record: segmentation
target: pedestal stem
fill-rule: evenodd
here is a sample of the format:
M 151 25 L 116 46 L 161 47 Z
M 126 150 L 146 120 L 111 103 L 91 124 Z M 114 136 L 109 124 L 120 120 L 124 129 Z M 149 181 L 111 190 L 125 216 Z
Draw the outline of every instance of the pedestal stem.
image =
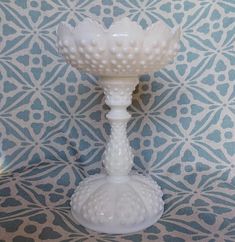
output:
M 131 169 L 133 162 L 133 157 L 132 150 L 130 146 L 129 141 L 127 137 L 126 130 L 127 122 L 131 116 L 126 109 L 131 103 L 132 93 L 135 87 L 138 83 L 138 78 L 136 77 L 123 78 L 123 77 L 118 78 L 110 77 L 102 78 L 101 84 L 103 87 L 106 98 L 105 102 L 111 109 L 107 115 L 108 120 L 110 121 L 111 127 L 111 135 L 106 148 L 104 155 L 103 163 L 107 172 L 110 176 L 110 179 L 123 180 L 124 176 L 126 179 L 128 174 Z
M 111 124 L 111 134 L 104 155 L 103 163 L 107 171 L 108 175 L 101 174 L 90 176 L 80 183 L 71 199 L 72 213 L 74 218 L 81 224 L 89 228 L 99 232 L 112 233 L 132 233 L 143 229 L 155 223 L 162 216 L 164 205 L 163 207 L 162 193 L 159 186 L 149 177 L 138 174 L 128 175 L 133 163 L 133 154 L 127 137 L 126 126 L 130 116 L 126 109 L 131 103 L 132 92 L 138 82 L 138 78 L 119 78 L 107 77 L 102 79 L 101 83 L 104 89 L 106 98 L 105 102 L 109 105 L 111 109 L 107 116 Z

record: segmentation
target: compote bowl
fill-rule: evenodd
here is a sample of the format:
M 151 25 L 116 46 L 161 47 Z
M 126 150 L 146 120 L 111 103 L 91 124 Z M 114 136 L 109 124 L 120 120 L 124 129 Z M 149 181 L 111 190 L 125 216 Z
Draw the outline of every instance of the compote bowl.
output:
M 103 158 L 103 163 L 107 174 L 93 175 L 83 180 L 77 188 L 71 199 L 72 214 L 76 221 L 86 227 L 99 232 L 112 233 L 127 233 L 139 231 L 155 223 L 162 215 L 164 208 L 161 188 L 149 177 L 138 174 L 129 174 L 133 164 L 133 154 L 127 137 L 126 128 L 130 115 L 126 109 L 131 103 L 132 93 L 138 83 L 139 75 L 160 69 L 173 59 L 177 52 L 180 33 L 179 29 L 171 30 L 160 21 L 143 30 L 137 23 L 125 18 L 113 24 L 109 29 L 105 29 L 95 21 L 87 18 L 75 28 L 65 23 L 60 24 L 57 31 L 59 52 L 63 55 L 68 63 L 79 70 L 93 74 L 101 77 L 100 84 L 103 88 L 106 98 L 105 102 L 111 109 L 107 115 L 107 117 L 111 124 L 111 134 Z

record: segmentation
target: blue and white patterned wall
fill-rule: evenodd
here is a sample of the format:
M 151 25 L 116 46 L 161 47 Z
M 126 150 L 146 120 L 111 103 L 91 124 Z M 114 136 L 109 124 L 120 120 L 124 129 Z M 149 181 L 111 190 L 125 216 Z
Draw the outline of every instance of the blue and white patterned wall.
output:
M 229 0 L 94 0 L 0 0 L 0 147 L 1 162 L 0 189 L 0 241 L 28 242 L 45 240 L 52 241 L 130 241 L 155 241 L 178 242 L 203 241 L 235 242 L 235 0 Z M 182 31 L 180 51 L 173 63 L 161 71 L 142 76 L 139 85 L 134 94 L 133 104 L 129 109 L 132 115 L 128 128 L 128 133 L 135 156 L 135 169 L 154 178 L 164 190 L 165 212 L 159 223 L 142 232 L 127 236 L 110 236 L 88 233 L 86 229 L 74 223 L 69 214 L 69 199 L 75 187 L 84 176 L 100 172 L 101 159 L 110 130 L 109 124 L 105 118 L 108 108 L 104 104 L 104 97 L 95 77 L 88 74 L 82 74 L 65 63 L 55 47 L 56 38 L 55 31 L 59 22 L 66 21 L 75 25 L 87 17 L 95 19 L 107 27 L 122 16 L 127 16 L 145 28 L 153 22 L 161 20 L 171 27 L 181 25 Z

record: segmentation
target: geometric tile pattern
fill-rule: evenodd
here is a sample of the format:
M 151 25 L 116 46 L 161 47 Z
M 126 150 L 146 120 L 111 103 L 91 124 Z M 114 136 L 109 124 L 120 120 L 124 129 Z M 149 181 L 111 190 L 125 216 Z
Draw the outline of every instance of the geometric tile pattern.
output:
M 149 241 L 180 242 L 200 241 L 205 242 L 235 242 L 235 24 L 235 0 L 173 0 L 116 0 L 50 0 L 0 0 L 0 174 L 0 242 L 9 241 L 17 242 L 58 241 L 68 242 L 83 241 Z M 128 108 L 132 116 L 128 124 L 128 134 L 134 153 L 134 169 L 155 179 L 163 189 L 165 205 L 165 211 L 158 223 L 143 231 L 128 235 L 109 235 L 92 232 L 77 224 L 71 219 L 69 202 L 74 189 L 83 178 L 101 171 L 101 159 L 110 130 L 109 124 L 105 117 L 108 108 L 104 103 L 103 91 L 97 82 L 97 78 L 89 74 L 80 73 L 66 63 L 57 51 L 55 30 L 59 22 L 66 21 L 74 26 L 87 17 L 97 20 L 107 28 L 116 20 L 127 16 L 145 28 L 155 21 L 162 20 L 170 27 L 181 25 L 182 32 L 180 50 L 174 61 L 163 69 L 140 77 L 140 83 L 134 92 L 132 105 Z

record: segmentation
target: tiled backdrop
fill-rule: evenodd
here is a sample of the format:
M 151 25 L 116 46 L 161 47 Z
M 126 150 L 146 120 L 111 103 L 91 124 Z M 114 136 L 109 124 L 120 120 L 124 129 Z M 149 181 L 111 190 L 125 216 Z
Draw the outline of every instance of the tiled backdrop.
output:
M 0 241 L 28 242 L 45 240 L 50 241 L 147 241 L 184 242 L 196 241 L 221 242 L 235 242 L 235 236 L 235 45 L 235 0 L 162 0 L 96 0 L 0 0 L 0 140 L 1 169 L 0 182 Z M 135 156 L 135 169 L 145 174 L 151 175 L 161 186 L 164 192 L 165 212 L 159 223 L 142 232 L 130 235 L 108 236 L 89 231 L 74 223 L 69 214 L 69 199 L 75 187 L 84 176 L 100 172 L 102 155 L 109 132 L 109 125 L 104 117 L 108 109 L 104 104 L 104 97 L 95 77 L 88 74 L 82 74 L 65 63 L 55 47 L 56 37 L 55 32 L 59 21 L 66 21 L 75 25 L 87 17 L 95 19 L 108 28 L 114 20 L 127 16 L 145 28 L 153 22 L 161 20 L 171 27 L 181 25 L 182 31 L 180 51 L 173 63 L 162 70 L 142 77 L 139 85 L 134 94 L 133 104 L 129 109 L 133 118 L 129 121 L 128 132 Z

